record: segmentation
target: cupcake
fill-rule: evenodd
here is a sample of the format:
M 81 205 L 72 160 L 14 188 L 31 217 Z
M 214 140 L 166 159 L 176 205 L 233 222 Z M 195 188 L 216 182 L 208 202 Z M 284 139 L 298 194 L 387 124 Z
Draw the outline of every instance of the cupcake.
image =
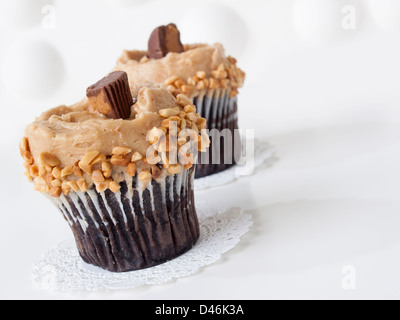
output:
M 241 145 L 240 136 L 237 131 L 238 127 L 238 89 L 244 85 L 245 73 L 237 67 L 237 62 L 235 58 L 225 55 L 225 50 L 221 44 L 208 45 L 206 44 L 182 45 L 180 38 L 180 32 L 174 24 L 162 26 L 154 30 L 149 40 L 148 51 L 124 51 L 117 63 L 115 70 L 127 71 L 131 85 L 139 82 L 148 81 L 164 83 L 174 95 L 182 93 L 192 98 L 201 116 L 207 120 L 211 142 L 211 146 L 207 153 L 200 155 L 196 171 L 196 179 L 223 171 L 235 165 L 241 154 Z
M 193 189 L 196 157 L 199 151 L 208 149 L 209 141 L 205 129 L 205 119 L 201 118 L 191 100 L 182 95 L 173 96 L 166 88 L 158 84 L 143 84 L 130 89 L 126 72 L 114 72 L 87 89 L 87 98 L 72 106 L 60 106 L 44 113 L 26 128 L 26 136 L 21 140 L 20 151 L 25 161 L 26 174 L 36 189 L 50 198 L 60 211 L 72 229 L 80 255 L 85 262 L 112 272 L 124 272 L 148 268 L 171 260 L 190 250 L 196 243 L 199 237 L 199 225 L 196 213 Z

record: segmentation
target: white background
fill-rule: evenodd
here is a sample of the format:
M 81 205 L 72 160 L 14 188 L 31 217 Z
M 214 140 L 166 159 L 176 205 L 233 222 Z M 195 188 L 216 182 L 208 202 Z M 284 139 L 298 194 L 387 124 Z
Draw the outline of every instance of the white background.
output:
M 1 160 L 0 297 L 4 299 L 328 299 L 396 299 L 400 297 L 400 198 L 400 89 L 400 5 L 398 0 L 248 0 L 165 1 L 157 0 L 17 0 L 0 0 L 0 126 Z M 23 175 L 24 169 L 18 151 L 18 141 L 23 135 L 24 127 L 43 111 L 60 104 L 71 104 L 83 98 L 86 88 L 110 71 L 123 49 L 146 49 L 148 36 L 157 25 L 175 22 L 181 29 L 183 43 L 222 42 L 247 73 L 246 84 L 240 95 L 240 127 L 246 129 L 255 129 L 257 137 L 276 145 L 278 159 L 271 167 L 230 185 L 199 193 L 199 197 L 207 197 L 210 202 L 224 200 L 234 206 L 241 206 L 253 215 L 255 226 L 236 249 L 225 255 L 223 260 L 193 276 L 165 285 L 125 291 L 89 293 L 80 292 L 70 293 L 44 291 L 33 286 L 31 276 L 32 264 L 44 251 L 73 236 L 68 226 L 48 200 L 34 191 Z M 355 290 L 345 290 L 343 270 L 348 265 L 355 271 Z M 55 16 L 41 8 L 48 4 L 53 5 Z

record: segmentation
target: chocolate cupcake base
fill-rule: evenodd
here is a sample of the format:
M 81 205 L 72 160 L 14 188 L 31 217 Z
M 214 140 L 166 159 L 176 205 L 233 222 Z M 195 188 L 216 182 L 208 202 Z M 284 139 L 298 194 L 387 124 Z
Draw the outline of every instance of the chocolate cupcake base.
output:
M 192 248 L 199 238 L 200 233 L 193 192 L 194 168 L 175 175 L 168 176 L 161 181 L 153 181 L 143 190 L 141 183 L 136 177 L 128 178 L 120 184 L 122 189 L 115 194 L 109 190 L 99 193 L 94 188 L 84 193 L 71 193 L 67 196 L 62 195 L 59 199 L 53 199 L 72 229 L 80 255 L 85 262 L 112 272 L 124 272 L 144 269 L 164 263 L 178 257 Z
M 209 93 L 203 97 L 194 98 L 194 102 L 200 115 L 206 119 L 208 128 L 210 132 L 210 139 L 211 143 L 210 147 L 206 153 L 199 153 L 198 161 L 195 178 L 200 178 L 218 173 L 228 169 L 236 165 L 236 159 L 240 159 L 241 149 L 241 141 L 239 133 L 237 132 L 238 126 L 238 102 L 237 97 L 230 97 L 228 90 L 216 90 L 211 93 Z

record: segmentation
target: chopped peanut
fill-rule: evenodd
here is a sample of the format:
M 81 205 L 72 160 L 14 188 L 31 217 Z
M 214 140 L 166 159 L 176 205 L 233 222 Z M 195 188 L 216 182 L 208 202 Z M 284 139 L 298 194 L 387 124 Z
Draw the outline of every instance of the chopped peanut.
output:
M 175 76 L 168 78 L 165 82 L 166 85 L 170 85 L 174 84 L 178 79 L 179 81 L 179 77 Z
M 207 75 L 205 71 L 198 71 L 196 75 L 197 75 L 198 78 L 203 80 L 205 79 Z
M 71 189 L 72 188 L 68 185 L 67 181 L 64 181 L 62 184 L 61 188 L 64 195 L 68 195 L 70 193 Z
M 76 192 L 80 191 L 80 189 L 75 181 L 68 181 L 67 184 L 70 188 Z
M 73 169 L 73 173 L 76 177 L 81 178 L 83 177 L 83 174 L 80 168 L 78 167 L 80 166 L 74 166 Z
M 180 111 L 181 110 L 169 109 L 163 109 L 159 111 L 159 115 L 164 118 L 168 118 L 170 117 L 179 115 Z
M 178 127 L 180 124 L 182 119 L 177 116 L 173 116 L 167 119 L 166 119 L 161 123 L 162 127 L 169 129 L 172 127 L 174 127 L 174 122 Z
M 99 155 L 99 152 L 97 151 L 92 151 L 85 154 L 85 155 L 80 162 L 81 165 L 87 165 L 91 164 L 94 159 Z M 81 168 L 83 171 L 82 167 Z
M 102 192 L 106 191 L 109 187 L 109 183 L 110 182 L 107 181 L 103 182 L 95 183 L 97 192 Z
M 92 165 L 83 163 L 81 160 L 79 163 L 79 168 L 83 170 L 82 171 L 89 175 L 91 175 L 92 171 Z
M 46 181 L 48 184 L 52 184 L 51 183 L 54 179 L 53 175 L 51 173 L 47 173 L 45 176 Z
M 105 180 L 105 179 L 101 171 L 99 170 L 94 170 L 92 174 L 92 178 L 94 182 L 104 182 Z
M 21 139 L 19 147 L 20 149 L 21 156 L 24 157 L 24 155 L 26 151 L 30 151 L 29 144 L 29 142 L 27 138 L 25 137 Z
M 58 179 L 61 178 L 61 169 L 58 167 L 54 167 L 52 171 L 52 176 L 53 174 L 54 178 Z
M 110 163 L 106 162 L 102 162 L 102 171 L 105 172 L 112 171 L 112 165 Z
M 157 143 L 160 139 L 161 137 L 165 136 L 165 132 L 159 128 L 152 128 L 148 133 L 147 138 L 150 143 L 153 144 Z
M 184 108 L 185 113 L 195 113 L 196 111 L 196 106 L 192 105 L 186 105 Z
M 180 165 L 172 165 L 168 168 L 168 172 L 171 174 L 177 174 L 181 172 L 182 170 L 182 166 Z
M 65 167 L 65 168 L 61 170 L 61 178 L 63 178 L 73 174 L 73 168 L 72 166 L 69 166 Z
M 95 158 L 92 160 L 90 164 L 92 165 L 96 164 L 101 163 L 104 161 L 106 161 L 106 156 L 102 154 L 99 155 Z
M 197 87 L 198 90 L 204 90 L 206 87 L 206 85 L 204 81 L 202 80 L 198 82 L 196 87 Z
M 29 172 L 31 176 L 36 177 L 40 176 L 39 175 L 39 169 L 36 165 L 32 165 L 30 168 Z
M 47 172 L 46 168 L 45 166 L 41 166 L 39 167 L 39 171 L 38 175 L 40 176 L 44 176 Z
M 141 160 L 143 158 L 141 154 L 138 152 L 134 152 L 131 159 L 131 162 L 135 162 Z
M 104 177 L 107 179 L 111 177 L 112 175 L 112 171 L 105 171 L 107 172 L 103 172 Z
M 199 79 L 196 75 L 196 77 L 189 77 L 188 80 L 188 84 L 193 86 L 197 86 L 196 85 Z
M 170 166 L 168 157 L 166 153 L 160 153 L 161 161 L 163 165 L 164 168 L 168 169 Z
M 213 77 L 217 79 L 226 79 L 228 75 L 226 71 L 217 70 L 212 72 Z
M 110 163 L 106 162 L 102 162 L 102 168 L 103 174 L 105 178 L 110 178 L 112 174 L 112 165 Z
M 46 166 L 47 165 L 53 167 L 60 165 L 61 163 L 57 157 L 47 152 L 43 152 L 40 156 L 39 159 L 41 164 Z
M 193 93 L 195 89 L 193 86 L 189 85 L 182 85 L 181 87 L 181 91 L 186 95 L 191 96 Z
M 136 175 L 136 170 L 137 168 L 135 163 L 131 163 L 127 166 L 126 170 L 129 175 L 133 177 Z
M 152 179 L 152 176 L 150 172 L 146 170 L 143 171 L 139 174 L 138 179 L 143 182 L 146 182 Z
M 184 169 L 187 170 L 191 169 L 193 166 L 193 164 L 191 163 L 187 163 L 189 164 L 184 165 Z
M 187 113 L 186 117 L 188 117 L 186 118 L 193 122 L 196 122 L 197 120 L 197 118 L 196 113 L 193 112 Z
M 206 129 L 207 127 L 207 122 L 205 118 L 199 118 L 196 123 L 196 125 L 199 130 Z
M 121 188 L 121 187 L 117 182 L 113 181 L 111 181 L 109 185 L 109 189 L 114 193 L 117 193 Z
M 185 95 L 181 94 L 180 93 L 177 97 L 177 101 L 180 106 L 183 107 L 187 106 L 188 105 L 193 105 L 193 104 L 192 100 Z
M 60 179 L 56 179 L 52 181 L 51 184 L 54 188 L 57 188 L 62 186 L 62 181 Z
M 132 152 L 132 149 L 125 147 L 115 147 L 112 152 L 113 155 L 122 155 L 124 156 Z
M 186 129 L 187 125 L 187 121 L 183 118 L 182 117 L 180 128 L 182 130 Z
M 197 133 L 199 133 L 199 130 L 196 124 L 193 122 L 191 127 L 192 129 L 193 130 Z
M 59 187 L 51 189 L 49 193 L 50 195 L 51 196 L 57 198 L 59 198 L 61 195 L 62 191 L 61 187 Z
M 80 180 L 76 182 L 78 186 L 79 187 L 81 192 L 86 192 L 87 190 L 87 185 L 85 180 L 83 179 Z
M 182 87 L 181 86 L 185 85 L 185 83 L 182 79 L 178 78 L 174 83 L 174 85 L 178 88 Z
M 110 161 L 113 165 L 124 167 L 128 165 L 130 163 L 130 159 L 125 155 L 113 155 Z
M 221 82 L 221 87 L 224 89 L 228 89 L 229 84 L 229 80 L 227 79 L 222 79 Z
M 211 78 L 210 81 L 210 85 L 209 85 L 211 89 L 215 89 L 219 88 L 220 84 L 219 80 L 215 79 L 216 78 Z

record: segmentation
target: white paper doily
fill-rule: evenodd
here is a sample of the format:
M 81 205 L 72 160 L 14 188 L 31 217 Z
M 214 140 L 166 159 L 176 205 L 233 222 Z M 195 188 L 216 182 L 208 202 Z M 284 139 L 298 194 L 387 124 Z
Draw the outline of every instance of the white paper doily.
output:
M 235 182 L 240 177 L 253 175 L 259 169 L 270 163 L 273 160 L 275 152 L 275 148 L 268 143 L 257 139 L 254 142 L 254 167 L 250 173 L 244 166 L 235 166 L 219 173 L 201 178 L 195 180 L 195 190 L 201 190 L 224 185 Z M 253 156 L 253 155 L 246 155 L 249 157 Z
M 81 259 L 74 243 L 67 242 L 60 244 L 57 248 L 46 251 L 34 265 L 33 276 L 35 284 L 44 289 L 68 291 L 77 290 L 86 290 L 91 291 L 135 288 L 146 285 L 157 285 L 166 283 L 176 278 L 187 277 L 197 272 L 203 267 L 217 262 L 223 254 L 232 249 L 240 242 L 240 238 L 248 232 L 253 223 L 251 215 L 244 213 L 243 209 L 235 208 L 224 210 L 213 209 L 214 211 L 199 208 L 198 212 L 201 231 L 201 236 L 196 246 L 187 253 L 167 263 L 148 269 L 124 273 L 112 273 L 87 264 Z

